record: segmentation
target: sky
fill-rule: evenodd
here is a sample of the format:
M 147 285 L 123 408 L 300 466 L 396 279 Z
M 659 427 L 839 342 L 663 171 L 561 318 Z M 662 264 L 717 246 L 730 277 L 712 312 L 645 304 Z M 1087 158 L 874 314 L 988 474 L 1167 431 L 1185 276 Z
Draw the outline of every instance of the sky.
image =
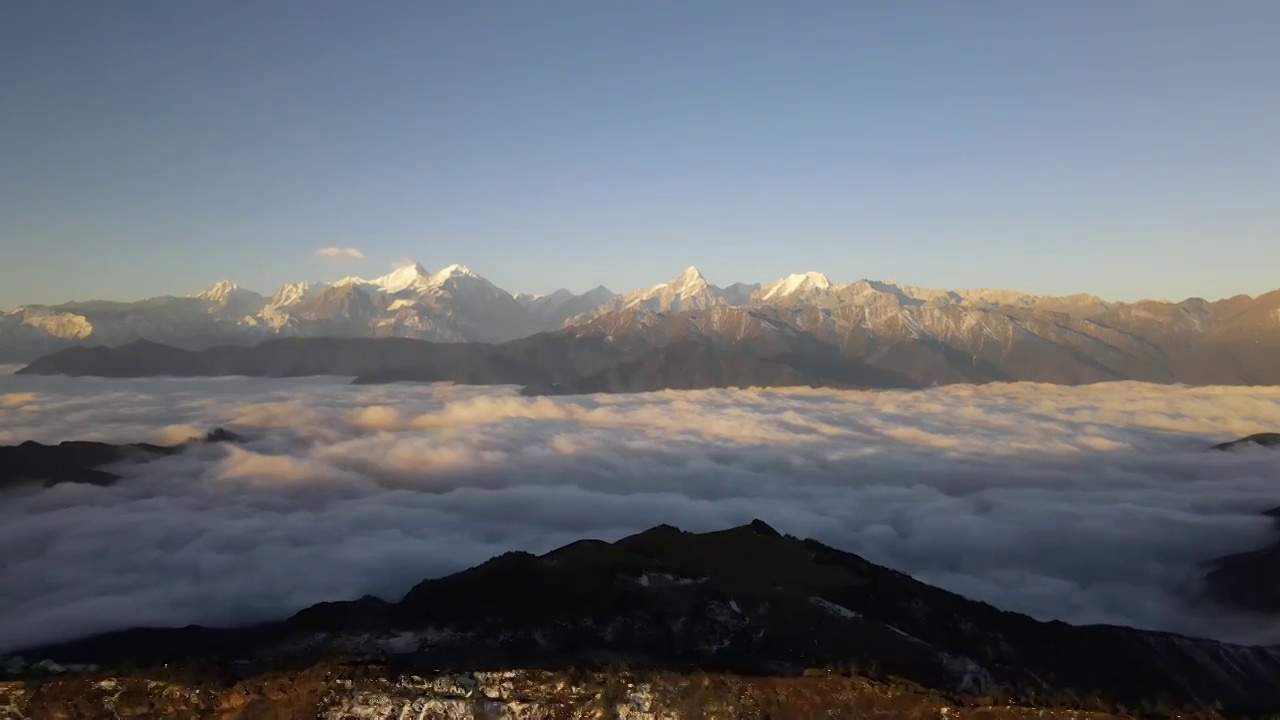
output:
M 397 1 L 288 0 L 215 2 L 18 0 L 0 4 L 0 306 L 190 293 L 223 278 L 267 293 L 283 282 L 380 275 L 406 257 L 435 269 L 460 261 L 511 292 L 582 291 L 602 283 L 619 292 L 666 281 L 692 263 L 716 284 L 763 281 L 816 269 L 843 283 L 865 277 L 947 288 L 996 287 L 1046 294 L 1086 292 L 1117 300 L 1258 294 L 1280 286 L 1280 42 L 1280 4 L 1270 0 L 1080 0 L 1068 3 L 714 0 Z

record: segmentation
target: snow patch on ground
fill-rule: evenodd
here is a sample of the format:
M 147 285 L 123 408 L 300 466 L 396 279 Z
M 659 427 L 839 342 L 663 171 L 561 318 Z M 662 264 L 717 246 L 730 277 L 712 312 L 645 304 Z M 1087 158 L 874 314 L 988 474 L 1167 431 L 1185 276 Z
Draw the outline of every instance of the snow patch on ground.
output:
M 706 582 L 709 578 L 703 577 L 694 578 L 678 577 L 670 574 L 662 573 L 645 573 L 636 579 L 636 583 L 642 587 L 689 586 Z
M 860 619 L 862 616 L 858 613 L 843 606 L 831 602 L 817 596 L 809 597 L 811 603 L 825 610 L 833 615 L 849 619 Z
M 380 652 L 391 654 L 409 654 L 423 650 L 435 645 L 453 642 L 463 639 L 464 635 L 451 629 L 430 627 L 423 629 L 393 631 L 386 634 L 362 633 L 347 634 L 321 633 L 312 634 L 285 644 L 282 649 L 286 651 L 302 651 L 325 647 L 330 647 L 349 652 L 365 653 Z

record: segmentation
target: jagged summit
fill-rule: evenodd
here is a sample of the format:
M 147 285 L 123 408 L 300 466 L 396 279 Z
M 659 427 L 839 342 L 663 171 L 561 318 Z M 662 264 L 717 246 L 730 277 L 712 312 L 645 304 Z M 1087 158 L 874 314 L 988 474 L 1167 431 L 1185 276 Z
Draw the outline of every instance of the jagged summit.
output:
M 352 277 L 345 278 L 334 283 L 335 287 L 350 285 L 367 286 L 379 292 L 395 295 L 410 290 L 425 291 L 440 285 L 453 278 L 464 278 L 484 279 L 464 264 L 454 264 L 447 266 L 436 272 L 432 272 L 419 263 L 414 262 L 405 264 L 384 275 L 371 279 Z
M 633 309 L 657 312 L 676 312 L 694 309 L 703 309 L 725 303 L 719 290 L 708 283 L 696 266 L 689 266 L 677 277 L 670 281 L 631 293 L 623 298 L 618 309 Z
M 271 297 L 270 303 L 272 306 L 289 304 L 299 301 L 312 290 L 312 284 L 305 282 L 298 282 L 296 283 L 287 283 L 279 287 Z
M 681 275 L 677 278 L 677 282 L 687 282 L 699 280 L 705 281 L 705 278 L 699 269 L 695 266 L 691 265 L 682 271 Z
M 260 294 L 240 287 L 231 281 L 223 280 L 211 284 L 207 289 L 191 297 L 210 303 L 207 314 L 222 321 L 238 322 L 241 318 L 249 318 L 263 311 L 268 302 L 267 298 Z
M 383 276 L 364 282 L 373 285 L 386 292 L 396 293 L 425 282 L 431 278 L 431 273 L 420 264 L 415 262 L 404 265 Z
M 217 302 L 223 300 L 230 295 L 240 289 L 238 285 L 228 280 L 222 280 L 213 283 L 204 290 L 194 295 L 193 297 Z
M 683 271 L 674 281 L 667 283 L 667 287 L 677 289 L 683 294 L 690 294 L 704 291 L 712 287 L 698 268 L 691 266 Z
M 804 273 L 792 274 L 761 289 L 760 294 L 760 300 L 767 300 L 818 291 L 828 291 L 834 286 L 823 273 L 810 271 Z
M 476 277 L 480 276 L 464 264 L 452 264 L 442 269 L 433 275 L 433 278 L 443 278 L 459 276 Z

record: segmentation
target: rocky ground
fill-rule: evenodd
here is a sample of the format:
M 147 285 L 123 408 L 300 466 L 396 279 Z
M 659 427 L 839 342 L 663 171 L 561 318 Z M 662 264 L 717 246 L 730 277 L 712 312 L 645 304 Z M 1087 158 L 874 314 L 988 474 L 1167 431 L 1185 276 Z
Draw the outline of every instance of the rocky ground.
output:
M 949 720 L 1022 718 L 1073 719 L 1124 717 L 1153 708 L 1087 709 L 1089 703 L 1044 702 L 1034 705 L 1018 704 L 996 697 L 949 697 L 906 684 L 825 671 L 814 671 L 791 677 L 763 677 L 695 672 L 527 670 L 395 676 L 376 661 L 354 660 L 344 663 L 329 663 L 293 672 L 266 675 L 235 683 L 156 676 L 102 677 L 0 683 L 0 718 L 7 720 L 109 720 L 139 718 L 198 720 L 397 720 L 437 718 L 456 720 L 582 720 L 613 717 L 619 720 L 810 720 L 814 718 L 923 718 Z M 1180 716 L 1217 717 L 1210 712 Z

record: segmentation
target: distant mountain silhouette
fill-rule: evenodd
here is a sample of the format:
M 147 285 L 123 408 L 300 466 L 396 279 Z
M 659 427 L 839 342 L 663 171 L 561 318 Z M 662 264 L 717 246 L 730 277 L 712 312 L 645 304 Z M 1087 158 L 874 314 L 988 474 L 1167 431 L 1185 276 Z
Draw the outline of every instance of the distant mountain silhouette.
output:
M 45 445 L 31 440 L 16 446 L 0 446 L 0 487 L 35 481 L 48 485 L 64 482 L 74 482 L 104 485 L 119 479 L 118 475 L 99 468 L 114 463 L 128 461 L 142 461 L 177 453 L 189 446 L 191 442 L 170 446 L 141 443 L 118 445 L 87 441 L 65 441 L 55 445 Z M 217 428 L 195 443 L 238 442 L 239 436 L 222 428 Z

